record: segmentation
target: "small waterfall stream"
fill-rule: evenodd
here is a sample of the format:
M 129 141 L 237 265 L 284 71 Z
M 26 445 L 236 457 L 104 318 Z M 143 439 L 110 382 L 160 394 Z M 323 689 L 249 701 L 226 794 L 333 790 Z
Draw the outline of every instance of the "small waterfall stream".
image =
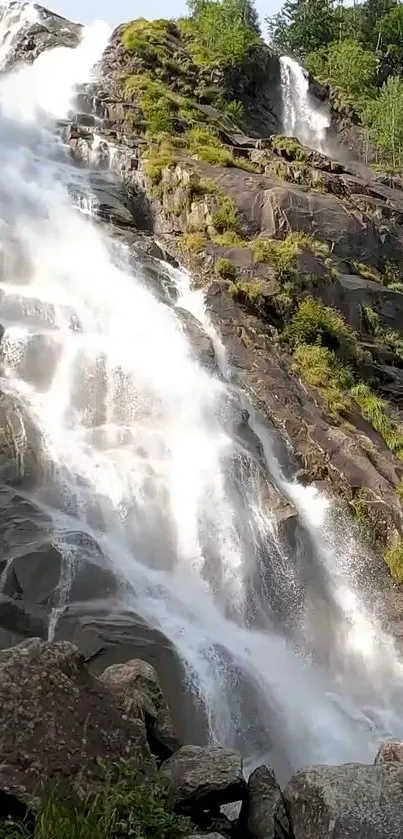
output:
M 210 738 L 239 747 L 250 765 L 261 756 L 283 774 L 304 763 L 372 760 L 378 740 L 388 733 L 403 736 L 401 667 L 393 647 L 367 616 L 349 579 L 349 570 L 337 564 L 337 550 L 343 551 L 346 541 L 329 551 L 321 532 L 330 527 L 326 501 L 309 488 L 287 481 L 271 452 L 270 433 L 250 407 L 252 431 L 260 442 L 271 479 L 234 429 L 245 398 L 228 380 L 226 353 L 205 312 L 202 293 L 191 291 L 187 274 L 170 271 L 179 292 L 178 305 L 191 311 L 214 341 L 222 377 L 210 373 L 197 363 L 178 311 L 156 297 L 146 285 L 140 267 L 133 271 L 124 248 L 109 238 L 72 196 L 71 184 L 79 182 L 81 193 L 90 192 L 88 172 L 74 169 L 60 145 L 55 153 L 54 123 L 68 113 L 76 81 L 86 81 L 105 45 L 109 31 L 100 26 L 85 30 L 76 51 L 59 48 L 41 55 L 32 67 L 22 67 L 0 79 L 0 240 L 3 248 L 11 242 L 27 262 L 23 280 L 3 271 L 0 284 L 0 323 L 4 324 L 2 391 L 14 395 L 38 429 L 45 468 L 42 484 L 33 495 L 34 502 L 51 511 L 54 528 L 53 538 L 65 559 L 49 632 L 57 634 L 58 615 L 69 601 L 70 587 L 84 560 L 77 533 L 84 534 L 97 562 L 97 550 L 118 584 L 109 605 L 134 612 L 169 639 L 185 666 L 189 688 L 203 701 Z M 308 634 L 303 607 L 307 580 L 300 573 L 301 563 L 327 578 L 322 595 L 337 616 L 324 650 L 317 651 L 319 632 Z M 276 492 L 291 499 L 299 512 L 302 555 L 293 557 L 282 542 L 268 499 Z M 29 376 L 21 360 L 31 355 L 33 338 L 40 350 Z M 287 610 L 294 631 L 287 632 L 280 616 Z M 300 122 L 289 106 L 289 131 Z M 315 624 L 315 598 L 311 599 L 311 623 Z M 5 14 L 0 42 L 9 24 Z M 354 676 L 359 662 L 360 685 Z
M 306 71 L 293 59 L 288 56 L 282 56 L 280 60 L 282 101 L 283 105 L 283 131 L 285 135 L 295 137 L 302 143 L 320 152 L 325 151 L 326 134 L 330 124 L 330 117 L 325 106 L 315 102 L 309 92 L 309 84 Z

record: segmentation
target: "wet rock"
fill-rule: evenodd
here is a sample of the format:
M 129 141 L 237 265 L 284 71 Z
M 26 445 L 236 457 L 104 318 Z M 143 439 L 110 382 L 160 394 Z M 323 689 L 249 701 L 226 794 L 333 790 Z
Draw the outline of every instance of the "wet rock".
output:
M 210 372 L 217 372 L 217 365 L 214 348 L 211 339 L 200 324 L 193 315 L 184 309 L 176 308 L 176 313 L 179 317 L 186 336 L 191 346 L 195 358 L 202 366 Z
M 184 746 L 163 764 L 160 770 L 163 777 L 169 781 L 172 792 L 175 808 L 178 812 L 196 814 L 204 810 L 215 810 L 225 804 L 242 800 L 245 794 L 246 786 L 242 771 L 242 759 L 238 753 L 219 746 Z
M 38 794 L 45 783 L 78 778 L 91 780 L 99 777 L 99 759 L 114 761 L 129 759 L 137 762 L 142 773 L 153 776 L 155 768 L 146 740 L 145 728 L 140 720 L 125 720 L 117 703 L 107 689 L 87 672 L 82 654 L 71 643 L 47 643 L 35 638 L 0 653 L 0 748 L 2 756 L 0 771 L 0 787 L 26 801 L 34 794 Z
M 399 741 L 385 741 L 380 747 L 376 756 L 374 763 L 376 765 L 390 763 L 403 763 L 403 742 Z
M 290 827 L 285 810 L 280 788 L 273 772 L 265 766 L 260 766 L 251 775 L 248 782 L 247 795 L 242 807 L 240 818 L 240 828 L 245 831 L 250 839 L 288 839 L 291 835 Z
M 126 663 L 113 665 L 105 670 L 100 679 L 119 699 L 127 716 L 131 718 L 144 720 L 146 727 L 149 744 L 153 753 L 163 759 L 168 757 L 179 748 L 180 744 L 175 732 L 168 707 L 160 686 L 157 671 L 148 663 L 141 660 L 131 660 Z
M 27 4 L 22 4 L 22 11 L 19 3 L 12 3 L 6 5 L 0 16 L 3 26 L 6 21 L 10 28 L 19 20 L 21 25 L 12 47 L 8 52 L 6 61 L 3 69 L 9 69 L 15 65 L 24 62 L 32 63 L 43 51 L 62 46 L 70 48 L 76 47 L 80 40 L 82 26 L 74 23 L 40 6 L 35 3 L 36 20 L 32 11 L 27 16 L 26 11 Z
M 0 393 L 0 480 L 14 487 L 32 488 L 41 481 L 43 473 L 44 454 L 41 433 L 30 416 L 26 407 L 17 397 L 6 393 Z
M 376 766 L 365 766 L 357 764 L 347 764 L 343 766 L 323 766 L 313 767 L 296 773 L 283 791 L 285 806 L 291 825 L 293 839 L 333 839 L 345 837 L 352 839 L 402 839 L 403 785 L 403 765 L 390 763 Z

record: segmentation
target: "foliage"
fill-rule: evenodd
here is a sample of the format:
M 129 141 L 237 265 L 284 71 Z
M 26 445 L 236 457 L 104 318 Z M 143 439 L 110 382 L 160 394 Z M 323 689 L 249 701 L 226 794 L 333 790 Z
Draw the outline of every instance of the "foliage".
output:
M 196 254 L 201 253 L 205 249 L 207 238 L 200 233 L 187 233 L 182 235 L 182 243 L 185 248 L 189 251 Z
M 222 143 L 216 131 L 209 126 L 198 125 L 189 130 L 185 137 L 189 153 L 198 157 L 198 159 L 213 165 L 220 165 L 226 167 L 242 168 L 251 171 L 255 171 L 255 166 L 243 158 L 236 158 L 231 150 Z
M 272 150 L 276 153 L 290 160 L 302 162 L 306 162 L 309 160 L 310 150 L 303 146 L 296 138 L 279 135 L 277 135 L 272 138 L 271 142 Z
M 254 306 L 259 305 L 263 298 L 264 284 L 262 280 L 252 278 L 247 280 L 239 280 L 235 283 L 231 283 L 228 290 L 233 296 L 242 298 Z
M 128 24 L 124 29 L 122 34 L 122 38 L 125 48 L 131 52 L 135 52 L 145 63 L 152 64 L 159 60 L 162 61 L 169 58 L 169 52 L 167 48 L 167 39 L 174 29 L 174 24 L 170 21 L 161 19 L 153 21 L 149 21 L 142 18 L 139 18 Z
M 146 172 L 152 183 L 152 184 L 157 185 L 161 181 L 163 169 L 174 165 L 175 160 L 172 148 L 169 144 L 164 143 L 157 147 L 150 147 L 145 166 Z
M 221 278 L 230 280 L 234 280 L 236 276 L 236 268 L 234 264 L 229 259 L 225 258 L 218 258 L 215 264 L 215 271 Z
M 395 169 L 403 166 L 403 78 L 390 76 L 382 87 L 379 96 L 371 100 L 367 104 L 363 114 L 364 125 L 367 125 L 374 140 L 383 153 L 383 159 Z
M 240 65 L 248 58 L 251 49 L 261 41 L 258 19 L 252 0 L 189 0 L 188 4 L 191 17 L 180 22 L 181 28 L 184 35 L 189 37 L 189 48 L 193 55 L 195 62 L 202 66 L 207 66 L 218 61 L 227 64 Z
M 272 265 L 280 279 L 286 279 L 295 274 L 297 266 L 297 258 L 304 248 L 309 249 L 315 255 L 324 258 L 329 254 L 329 249 L 327 244 L 311 237 L 307 234 L 297 232 L 293 232 L 288 234 L 284 240 L 280 240 L 257 238 L 250 243 L 251 248 L 256 262 L 266 262 Z
M 397 583 L 403 583 L 403 541 L 400 541 L 397 545 L 387 550 L 384 556 L 384 559 L 390 570 L 392 576 Z
M 389 411 L 387 402 L 374 393 L 365 383 L 360 383 L 353 387 L 351 392 L 353 397 L 359 406 L 362 414 L 380 434 L 390 449 L 403 459 L 403 428 L 398 425 L 392 418 Z
M 324 346 L 317 344 L 311 345 L 301 344 L 296 347 L 293 357 L 295 368 L 303 377 L 307 384 L 320 390 L 328 405 L 331 415 L 336 418 L 348 412 L 351 402 L 346 392 L 352 383 L 351 373 L 341 365 L 333 351 Z
M 233 230 L 227 230 L 223 233 L 217 234 L 213 237 L 213 242 L 218 245 L 224 247 L 236 247 L 241 248 L 247 246 L 247 242 L 237 233 Z
M 345 359 L 355 362 L 360 356 L 360 349 L 354 332 L 337 311 L 325 305 L 322 301 L 312 297 L 305 297 L 300 304 L 283 333 L 286 340 L 294 347 L 303 344 L 318 345 L 342 354 Z
M 242 123 L 245 116 L 245 110 L 243 104 L 239 101 L 235 99 L 225 104 L 225 109 L 226 113 L 232 117 L 237 123 Z
M 363 48 L 357 40 L 350 38 L 330 44 L 327 50 L 322 50 L 307 57 L 307 65 L 312 72 L 339 87 L 357 99 L 361 99 L 364 94 L 368 94 L 374 88 L 377 63 L 376 55 L 371 51 Z
M 228 196 L 222 193 L 219 197 L 219 207 L 215 212 L 212 219 L 214 227 L 218 233 L 223 233 L 227 231 L 231 231 L 241 236 L 242 231 L 237 207 L 234 201 Z
M 80 791 L 74 798 L 63 796 L 56 790 L 49 790 L 37 815 L 33 839 L 116 839 L 176 839 L 190 832 L 190 823 L 187 819 L 174 815 L 167 789 L 160 781 L 151 786 L 142 786 L 138 779 L 136 769 L 129 763 L 123 762 L 117 767 L 111 767 L 106 773 L 102 784 L 97 789 Z M 2 839 L 28 839 L 30 833 L 24 826 L 11 823 L 3 823 Z
M 337 12 L 334 0 L 286 0 L 280 12 L 267 20 L 270 42 L 282 52 L 292 52 L 301 57 L 318 49 L 323 46 L 332 42 L 337 36 Z

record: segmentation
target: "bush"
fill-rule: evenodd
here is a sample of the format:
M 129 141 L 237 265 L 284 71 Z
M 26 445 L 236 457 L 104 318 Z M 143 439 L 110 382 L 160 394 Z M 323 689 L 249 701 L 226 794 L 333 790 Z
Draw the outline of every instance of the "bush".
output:
M 234 201 L 223 193 L 220 197 L 220 206 L 213 215 L 213 224 L 218 233 L 223 233 L 227 231 L 231 231 L 241 236 L 242 231 L 237 207 Z
M 352 388 L 351 392 L 353 397 L 359 406 L 362 414 L 372 425 L 382 437 L 389 448 L 399 457 L 403 459 L 403 429 L 392 418 L 389 413 L 387 402 L 375 394 L 367 384 L 360 383 Z
M 335 355 L 330 349 L 317 345 L 301 345 L 296 348 L 293 356 L 295 368 L 302 376 L 308 385 L 319 389 L 329 408 L 330 414 L 337 419 L 348 412 L 351 407 L 351 401 L 346 392 L 353 382 L 352 374 L 340 364 Z
M 216 131 L 208 126 L 196 126 L 187 132 L 186 137 L 188 149 L 190 154 L 197 155 L 197 158 L 212 165 L 218 165 L 226 167 L 242 168 L 248 171 L 256 172 L 256 167 L 251 162 L 244 159 L 235 157 L 233 153 L 227 146 L 223 145 Z
M 213 242 L 218 245 L 224 247 L 235 247 L 242 248 L 247 246 L 247 242 L 238 234 L 232 230 L 228 230 L 223 233 L 218 234 L 213 237 Z
M 221 278 L 230 280 L 234 280 L 236 276 L 236 268 L 234 264 L 229 259 L 223 258 L 219 258 L 215 264 L 215 271 Z
M 294 347 L 303 344 L 324 346 L 333 351 L 342 351 L 343 355 L 350 360 L 358 360 L 360 356 L 360 350 L 355 334 L 338 312 L 315 298 L 307 296 L 300 304 L 284 331 L 283 336 Z
M 54 790 L 47 793 L 37 815 L 33 839 L 107 839 L 161 839 L 177 839 L 191 831 L 190 820 L 174 815 L 167 788 L 159 781 L 152 786 L 142 786 L 139 782 L 136 767 L 123 761 L 119 766 L 106 770 L 102 785 L 95 790 L 80 791 L 74 798 L 67 798 Z M 2 839 L 25 839 L 30 835 L 23 825 L 3 824 Z
M 189 251 L 197 254 L 202 252 L 205 248 L 207 240 L 202 234 L 196 233 L 187 233 L 182 236 L 182 242 L 185 248 Z
M 231 284 L 228 289 L 232 296 L 237 297 L 241 297 L 253 305 L 259 304 L 263 301 L 264 282 L 258 279 L 252 279 L 250 280 L 239 280 L 235 283 Z
M 245 117 L 245 110 L 243 104 L 237 100 L 233 100 L 225 104 L 224 108 L 227 114 L 231 116 L 237 123 L 241 123 Z
M 286 236 L 285 240 L 280 240 L 259 238 L 254 240 L 250 245 L 256 262 L 267 262 L 273 266 L 280 278 L 288 278 L 295 273 L 297 266 L 297 257 L 304 249 L 308 249 L 316 256 L 324 259 L 328 257 L 329 253 L 329 246 L 324 242 L 314 239 L 306 234 L 298 232 L 292 232 Z
M 396 582 L 400 584 L 403 583 L 403 541 L 400 541 L 396 546 L 387 550 L 384 556 L 384 559 L 390 570 L 392 576 Z
M 310 150 L 303 146 L 296 138 L 279 135 L 277 135 L 272 138 L 271 143 L 272 150 L 277 154 L 284 157 L 290 161 L 308 162 L 309 158 L 311 154 Z
M 174 165 L 175 160 L 172 148 L 167 144 L 163 144 L 159 147 L 151 147 L 148 152 L 148 157 L 145 166 L 145 170 L 153 185 L 156 185 L 160 183 L 162 176 L 163 169 Z

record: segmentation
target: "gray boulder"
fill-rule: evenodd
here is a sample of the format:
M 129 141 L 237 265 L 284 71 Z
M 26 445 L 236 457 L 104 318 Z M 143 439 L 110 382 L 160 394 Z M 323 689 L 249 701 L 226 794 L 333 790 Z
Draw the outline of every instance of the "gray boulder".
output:
M 146 725 L 148 740 L 152 751 L 161 758 L 168 757 L 181 746 L 175 732 L 168 707 L 161 689 L 157 673 L 152 665 L 144 661 L 136 659 L 123 664 L 116 664 L 108 667 L 100 677 L 101 681 L 114 693 L 121 703 L 127 716 L 131 719 L 142 719 Z
M 44 783 L 66 780 L 72 783 L 77 777 L 82 781 L 96 780 L 100 774 L 99 759 L 114 763 L 122 759 L 135 761 L 144 775 L 154 776 L 155 765 L 147 744 L 144 724 L 139 720 L 126 720 L 110 692 L 96 679 L 89 674 L 84 665 L 84 658 L 74 646 L 68 642 L 52 643 L 32 639 L 0 653 L 0 790 L 4 789 L 24 801 L 29 801 L 32 795 L 40 795 Z
M 212 745 L 208 746 L 184 746 L 170 758 L 162 764 L 160 771 L 163 777 L 167 779 L 171 787 L 175 809 L 179 812 L 189 814 L 196 814 L 204 810 L 215 810 L 225 804 L 243 800 L 246 790 L 246 784 L 242 770 L 242 759 L 238 753 L 219 746 Z
M 263 765 L 253 772 L 248 780 L 247 796 L 242 807 L 240 818 L 240 827 L 244 829 L 250 839 L 288 839 L 291 835 L 289 822 L 285 810 L 280 788 L 272 770 Z
M 294 839 L 401 839 L 403 832 L 403 766 L 394 763 L 372 766 L 349 764 L 341 766 L 319 766 L 300 771 L 293 776 L 283 792 L 286 811 L 290 820 Z

